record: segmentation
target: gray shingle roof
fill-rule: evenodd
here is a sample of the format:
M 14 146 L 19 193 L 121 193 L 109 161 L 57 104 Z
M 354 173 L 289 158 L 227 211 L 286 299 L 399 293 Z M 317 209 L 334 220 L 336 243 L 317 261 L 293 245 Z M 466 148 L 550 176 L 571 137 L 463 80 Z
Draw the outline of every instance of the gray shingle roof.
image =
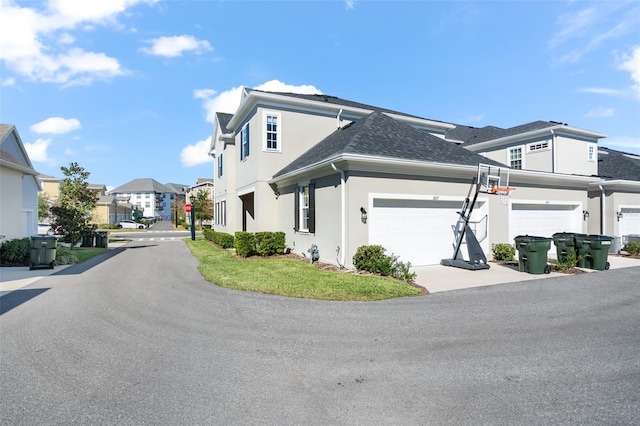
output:
M 550 121 L 535 121 L 529 123 L 505 129 L 493 126 L 486 126 L 481 128 L 477 128 L 466 126 L 458 126 L 454 129 L 447 131 L 446 136 L 447 139 L 464 141 L 464 145 L 472 145 L 478 143 L 533 131 L 546 128 L 560 125 L 561 123 Z
M 177 193 L 174 189 L 164 185 L 151 178 L 138 178 L 140 179 L 135 179 L 125 184 L 110 191 L 111 194 L 124 193 L 149 192 L 166 193 Z
M 221 132 L 224 133 L 229 133 L 229 131 L 227 128 L 229 121 L 233 118 L 233 114 L 229 114 L 220 112 L 217 112 L 216 115 L 221 128 Z
M 502 167 L 506 166 L 463 148 L 453 143 L 445 141 L 427 132 L 398 121 L 380 112 L 374 112 L 365 117 L 337 130 L 314 146 L 273 176 L 277 177 L 320 162 L 342 154 L 352 154 L 376 157 L 384 157 L 392 159 L 403 159 L 417 161 L 475 166 L 479 163 L 495 164 Z
M 607 153 L 599 153 L 598 158 L 598 176 L 608 179 L 623 180 L 640 181 L 640 156 L 626 153 L 623 152 L 601 147 L 600 150 Z
M 374 111 L 386 112 L 391 114 L 428 120 L 434 122 L 450 124 L 439 120 L 429 119 L 422 117 L 397 111 L 379 107 L 352 101 L 343 99 L 337 97 L 324 94 L 304 94 L 284 92 L 271 92 L 254 89 L 246 89 L 250 92 L 252 91 L 264 93 L 269 93 L 277 95 L 291 97 L 332 104 L 340 106 L 344 106 L 369 110 Z

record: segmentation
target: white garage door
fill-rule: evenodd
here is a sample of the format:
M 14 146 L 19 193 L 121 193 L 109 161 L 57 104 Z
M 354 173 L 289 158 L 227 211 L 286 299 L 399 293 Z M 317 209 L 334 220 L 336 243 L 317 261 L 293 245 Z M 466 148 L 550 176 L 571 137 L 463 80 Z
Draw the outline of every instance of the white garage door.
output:
M 380 245 L 387 249 L 387 254 L 396 254 L 402 262 L 411 262 L 412 266 L 419 266 L 439 264 L 442 259 L 452 257 L 455 244 L 454 228 L 459 216 L 457 212 L 461 210 L 463 201 L 381 199 L 377 198 L 373 200 L 373 208 L 370 215 L 369 244 L 375 244 Z M 472 218 L 476 223 L 477 230 L 476 235 L 486 253 L 488 242 L 486 235 L 486 216 L 484 202 L 477 202 Z M 462 248 L 462 254 L 467 258 L 466 248 Z
M 640 235 L 640 207 L 621 207 L 620 210 L 623 216 L 619 221 L 619 230 L 620 236 L 633 235 Z
M 581 204 L 577 203 L 563 204 L 535 204 L 519 203 L 513 201 L 511 207 L 509 222 L 509 236 L 512 243 L 515 237 L 521 235 L 539 236 L 551 238 L 553 234 L 561 232 L 566 233 L 582 233 L 582 219 Z M 555 257 L 555 246 L 552 241 L 549 253 L 549 257 Z

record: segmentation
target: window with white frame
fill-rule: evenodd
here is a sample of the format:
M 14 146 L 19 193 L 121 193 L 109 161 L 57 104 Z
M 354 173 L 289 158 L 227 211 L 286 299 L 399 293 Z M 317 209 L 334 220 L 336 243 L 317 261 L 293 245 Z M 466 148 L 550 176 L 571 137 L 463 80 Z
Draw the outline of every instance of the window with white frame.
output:
M 221 177 L 223 174 L 223 155 L 221 152 L 218 157 L 218 177 Z
M 514 148 L 510 148 L 509 151 L 509 166 L 513 169 L 522 169 L 523 164 L 522 159 L 522 147 L 516 147 Z
M 595 161 L 596 159 L 596 152 L 595 145 L 591 144 L 589 144 L 588 149 L 588 161 Z
M 243 128 L 240 133 L 240 159 L 243 160 L 249 156 L 249 145 L 250 147 L 249 140 L 249 123 L 247 123 Z
M 264 112 L 264 149 L 267 151 L 272 151 L 281 152 L 282 148 L 281 134 L 281 115 L 278 113 Z
M 226 226 L 226 201 L 222 201 L 221 204 L 221 223 L 219 223 L 223 226 Z
M 528 145 L 528 151 L 531 152 L 540 151 L 549 149 L 549 144 L 548 140 L 543 142 L 539 142 Z
M 294 227 L 296 231 L 304 232 L 315 233 L 315 188 L 313 184 L 309 183 L 298 186 L 295 193 L 295 222 Z

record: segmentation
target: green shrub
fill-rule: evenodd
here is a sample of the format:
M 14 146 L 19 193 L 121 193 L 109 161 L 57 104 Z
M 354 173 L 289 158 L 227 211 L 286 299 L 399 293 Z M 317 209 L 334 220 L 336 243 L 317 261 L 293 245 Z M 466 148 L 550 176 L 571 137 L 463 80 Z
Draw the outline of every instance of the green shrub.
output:
M 255 234 L 256 246 L 256 252 L 262 256 L 272 256 L 278 254 L 283 254 L 285 249 L 285 243 L 286 237 L 284 232 L 259 232 Z
M 213 242 L 223 248 L 230 248 L 234 247 L 234 237 L 228 233 L 217 232 L 212 229 L 207 228 L 203 229 L 203 237 L 208 240 Z
M 558 260 L 555 265 L 554 269 L 564 271 L 575 267 L 582 258 L 582 256 L 578 257 L 575 249 L 569 249 L 566 254 L 563 261 Z
M 55 264 L 58 265 L 67 265 L 76 263 L 77 261 L 76 257 L 73 251 L 69 247 L 58 245 L 56 249 L 56 253 Z
M 631 255 L 634 256 L 638 256 L 640 253 L 640 244 L 636 241 L 631 241 L 625 245 L 623 249 L 623 250 L 627 252 Z
M 499 261 L 509 262 L 514 260 L 515 252 L 516 251 L 514 246 L 508 243 L 497 243 L 492 246 L 493 259 Z
M 104 223 L 98 225 L 98 229 L 117 229 L 117 224 L 115 223 Z
M 0 248 L 0 263 L 3 265 L 28 265 L 30 254 L 30 238 L 23 238 L 21 239 L 14 239 L 4 242 Z
M 255 234 L 247 232 L 239 231 L 235 233 L 235 241 L 234 245 L 236 250 L 236 255 L 243 257 L 248 257 L 254 255 L 256 252 L 256 241 Z
M 385 254 L 386 249 L 379 245 L 360 246 L 353 258 L 353 262 L 356 269 L 386 276 L 391 276 L 406 281 L 410 281 L 414 279 L 416 274 L 410 272 L 411 262 L 404 263 L 399 260 L 398 256 L 393 255 L 389 256 Z

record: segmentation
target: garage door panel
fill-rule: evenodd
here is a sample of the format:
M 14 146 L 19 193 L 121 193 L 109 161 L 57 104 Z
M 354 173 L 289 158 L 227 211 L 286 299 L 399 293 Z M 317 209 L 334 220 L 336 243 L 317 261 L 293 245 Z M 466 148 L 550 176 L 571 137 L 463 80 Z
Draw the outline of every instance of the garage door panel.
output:
M 414 266 L 420 266 L 440 263 L 440 259 L 452 257 L 455 241 L 455 225 L 459 218 L 462 201 L 407 200 L 389 199 L 374 199 L 370 225 L 369 244 L 380 244 L 387 249 L 387 253 L 397 255 L 403 263 L 409 261 Z M 460 251 L 466 256 L 466 247 Z M 477 210 L 485 203 L 478 203 Z
M 640 235 L 640 207 L 621 207 L 620 211 L 623 215 L 618 224 L 620 236 L 635 235 Z

